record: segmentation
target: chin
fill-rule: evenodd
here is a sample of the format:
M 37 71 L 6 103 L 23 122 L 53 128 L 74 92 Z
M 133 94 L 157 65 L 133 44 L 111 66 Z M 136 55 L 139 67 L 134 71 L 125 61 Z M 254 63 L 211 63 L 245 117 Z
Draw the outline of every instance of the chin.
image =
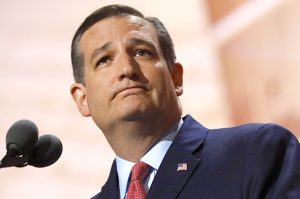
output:
M 151 116 L 155 110 L 157 110 L 156 106 L 154 102 L 148 98 L 146 98 L 143 96 L 131 96 L 124 99 L 123 99 L 121 103 L 118 104 L 118 110 L 115 111 L 119 113 L 124 120 L 131 121 L 144 119 Z
M 151 115 L 151 110 L 153 110 L 153 108 L 140 106 L 136 106 L 132 107 L 133 106 L 129 107 L 123 107 L 122 113 L 121 113 L 123 120 L 130 121 L 140 120 L 145 118 L 149 115 Z
M 124 119 L 122 120 L 129 121 L 135 121 L 140 120 L 146 117 L 147 114 L 145 112 L 139 111 L 133 111 L 125 113 L 124 113 L 122 117 Z

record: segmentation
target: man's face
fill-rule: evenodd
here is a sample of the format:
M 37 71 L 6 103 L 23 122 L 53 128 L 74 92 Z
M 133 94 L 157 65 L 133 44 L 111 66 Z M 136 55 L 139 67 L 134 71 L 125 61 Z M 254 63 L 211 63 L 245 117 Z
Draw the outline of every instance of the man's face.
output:
M 167 114 L 172 114 L 172 110 L 174 106 L 178 106 L 177 95 L 181 95 L 181 80 L 182 72 L 181 65 L 175 65 L 173 70 L 169 71 L 158 42 L 156 31 L 150 23 L 140 18 L 132 16 L 126 17 L 111 17 L 98 22 L 89 28 L 83 35 L 80 42 L 80 49 L 84 57 L 85 73 L 85 86 L 78 84 L 74 84 L 71 89 L 74 98 L 78 105 L 80 112 L 85 116 L 91 116 L 98 126 L 103 130 L 107 130 L 122 121 L 132 121 L 149 119 Z

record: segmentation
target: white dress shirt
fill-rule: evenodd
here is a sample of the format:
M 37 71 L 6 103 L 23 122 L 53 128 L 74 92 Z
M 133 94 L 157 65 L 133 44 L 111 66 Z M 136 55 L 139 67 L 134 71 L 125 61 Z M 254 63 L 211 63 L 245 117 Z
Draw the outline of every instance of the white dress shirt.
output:
M 140 161 L 144 162 L 151 166 L 151 170 L 144 184 L 146 192 L 147 191 L 148 191 L 151 185 L 159 167 L 165 155 L 173 141 L 183 123 L 183 119 L 181 119 L 173 125 L 165 134 L 165 136 L 158 141 L 141 159 Z M 125 199 L 128 187 L 128 183 L 131 171 L 132 168 L 135 163 L 125 160 L 117 156 L 116 157 L 116 163 L 119 182 L 120 194 L 120 199 Z

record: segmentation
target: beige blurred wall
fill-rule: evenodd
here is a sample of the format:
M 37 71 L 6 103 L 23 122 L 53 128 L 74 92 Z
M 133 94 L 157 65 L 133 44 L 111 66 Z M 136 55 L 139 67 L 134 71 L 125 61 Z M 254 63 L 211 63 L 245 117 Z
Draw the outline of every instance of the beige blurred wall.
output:
M 205 0 L 174 1 L 170 0 L 162 1 L 158 0 L 146 1 L 135 0 L 111 1 L 47 0 L 43 1 L 31 0 L 26 1 L 8 0 L 0 0 L 0 103 L 0 155 L 5 156 L 5 134 L 14 121 L 25 118 L 32 120 L 38 125 L 41 134 L 51 133 L 61 138 L 64 148 L 62 156 L 56 164 L 46 168 L 40 169 L 28 167 L 0 169 L 0 198 L 16 199 L 20 198 L 41 199 L 88 198 L 99 191 L 107 177 L 114 155 L 102 134 L 90 118 L 83 118 L 79 113 L 69 94 L 69 87 L 73 83 L 70 59 L 70 45 L 72 37 L 77 27 L 87 15 L 97 8 L 110 3 L 124 3 L 137 8 L 147 15 L 157 16 L 163 21 L 173 37 L 178 59 L 184 65 L 184 93 L 181 98 L 184 114 L 191 114 L 207 127 L 214 128 L 228 126 L 249 120 L 258 122 L 281 121 L 276 119 L 277 115 L 284 115 L 291 110 L 294 121 L 298 120 L 297 97 L 293 98 L 292 94 L 299 97 L 299 91 L 296 85 L 299 83 L 297 65 L 299 60 L 296 55 L 298 49 L 296 29 L 290 26 L 294 25 L 290 20 L 294 21 L 298 16 L 294 8 L 296 0 L 272 6 L 254 19 L 232 25 L 230 17 L 236 15 L 238 6 L 226 10 L 217 23 L 212 23 L 211 16 L 212 10 Z M 287 67 L 275 69 L 278 78 L 273 89 L 273 83 L 267 86 L 271 93 L 275 92 L 276 98 L 263 95 L 257 97 L 254 105 L 241 110 L 234 105 L 244 101 L 248 103 L 252 92 L 256 92 L 257 87 L 264 88 L 266 74 L 254 75 L 255 81 L 248 87 L 251 78 L 247 78 L 247 72 L 243 67 L 249 68 L 250 64 L 239 59 L 245 59 L 238 44 L 248 45 L 248 48 L 257 49 L 256 43 L 285 46 L 285 52 L 292 50 L 294 59 L 290 59 L 289 53 L 285 53 Z M 272 65 L 264 66 L 254 55 L 251 72 L 256 74 L 255 68 L 268 72 Z M 266 35 L 276 29 L 269 42 L 262 43 L 263 37 L 256 29 Z M 245 113 L 245 120 L 237 120 L 240 113 Z M 275 21 L 281 20 L 279 29 Z M 288 43 L 280 37 L 281 32 Z M 284 74 L 289 78 L 283 78 L 280 74 Z M 286 31 L 277 31 L 287 27 Z M 295 128 L 287 122 L 289 128 Z M 254 50 L 254 54 L 262 52 Z M 240 70 L 240 75 L 234 72 Z M 237 89 L 234 85 L 240 85 Z M 269 107 L 263 107 L 267 103 Z M 272 103 L 267 102 L 271 99 Z
M 208 1 L 210 10 L 216 10 L 223 14 L 210 13 L 212 21 L 212 25 L 218 32 L 218 38 L 222 38 L 223 42 L 219 42 L 217 46 L 221 68 L 227 96 L 230 108 L 230 116 L 232 124 L 239 124 L 249 122 L 271 122 L 278 123 L 286 127 L 300 137 L 300 127 L 299 123 L 300 113 L 300 89 L 299 85 L 300 81 L 300 61 L 299 57 L 300 47 L 300 40 L 298 36 L 300 33 L 300 28 L 298 24 L 300 1 L 293 0 L 281 1 L 266 1 L 224 0 L 217 5 L 214 1 Z M 222 7 L 222 3 L 227 5 Z

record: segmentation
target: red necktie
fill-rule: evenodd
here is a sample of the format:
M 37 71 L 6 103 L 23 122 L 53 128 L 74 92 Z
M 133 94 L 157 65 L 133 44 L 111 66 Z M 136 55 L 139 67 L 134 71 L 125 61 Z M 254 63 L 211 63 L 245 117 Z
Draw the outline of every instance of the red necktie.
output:
M 143 162 L 137 162 L 132 168 L 131 175 L 131 179 L 128 190 L 127 195 L 127 199 L 145 199 L 146 197 L 146 193 L 143 185 L 143 181 L 144 179 L 147 175 L 149 171 L 150 166 Z

